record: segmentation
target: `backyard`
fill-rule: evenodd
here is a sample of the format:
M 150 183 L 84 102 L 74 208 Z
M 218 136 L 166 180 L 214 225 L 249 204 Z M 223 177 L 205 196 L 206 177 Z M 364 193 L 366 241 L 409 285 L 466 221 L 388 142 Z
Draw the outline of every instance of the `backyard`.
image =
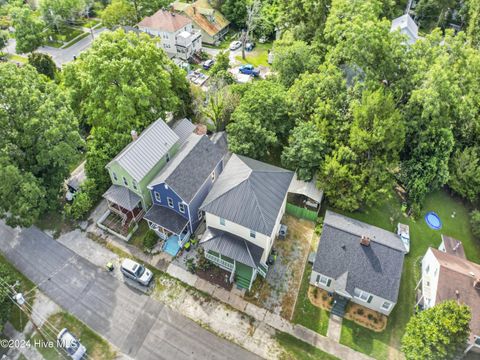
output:
M 263 44 L 257 43 L 255 47 L 252 51 L 246 53 L 246 59 L 242 58 L 241 54 L 236 56 L 235 59 L 243 64 L 251 64 L 255 67 L 262 66 L 266 66 L 266 67 L 270 66 L 268 63 L 268 54 L 272 47 L 272 43 L 265 43 Z
M 429 246 L 438 247 L 441 241 L 441 234 L 449 235 L 462 241 L 469 260 L 480 263 L 480 244 L 471 234 L 468 215 L 469 211 L 461 201 L 450 196 L 447 192 L 442 190 L 431 194 L 427 198 L 421 216 L 415 220 L 402 215 L 400 199 L 393 192 L 383 203 L 375 207 L 352 213 L 346 213 L 346 215 L 394 232 L 398 221 L 410 225 L 411 250 L 405 259 L 399 296 L 397 305 L 389 317 L 386 330 L 379 333 L 367 329 L 344 318 L 340 342 L 356 350 L 367 354 L 378 359 L 393 359 L 400 358 L 400 340 L 410 316 L 412 316 L 415 303 L 415 287 L 420 278 L 420 261 Z M 439 231 L 432 230 L 426 224 L 423 217 L 427 211 L 436 211 L 443 223 L 443 228 Z M 454 211 L 456 213 L 455 217 L 451 218 Z

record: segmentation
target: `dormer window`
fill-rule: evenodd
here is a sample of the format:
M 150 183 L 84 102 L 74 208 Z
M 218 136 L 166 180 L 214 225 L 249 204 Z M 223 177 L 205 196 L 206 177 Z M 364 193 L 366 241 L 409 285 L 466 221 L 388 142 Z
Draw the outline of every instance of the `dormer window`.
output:
M 114 180 L 114 181 L 118 181 L 118 178 L 115 172 L 112 172 L 112 176 Z
M 128 182 L 126 178 L 124 176 L 123 178 L 123 182 L 125 186 L 128 186 Z

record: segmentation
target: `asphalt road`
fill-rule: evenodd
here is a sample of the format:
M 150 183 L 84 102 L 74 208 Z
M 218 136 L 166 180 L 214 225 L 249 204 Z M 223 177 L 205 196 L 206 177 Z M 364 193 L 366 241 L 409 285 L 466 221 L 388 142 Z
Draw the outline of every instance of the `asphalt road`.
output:
M 232 343 L 218 337 L 186 318 L 147 296 L 136 292 L 101 269 L 71 251 L 36 228 L 19 230 L 10 228 L 0 221 L 0 250 L 12 264 L 36 284 L 49 297 L 63 308 L 74 315 L 104 337 L 130 357 L 143 360 L 166 359 L 259 359 L 257 356 Z

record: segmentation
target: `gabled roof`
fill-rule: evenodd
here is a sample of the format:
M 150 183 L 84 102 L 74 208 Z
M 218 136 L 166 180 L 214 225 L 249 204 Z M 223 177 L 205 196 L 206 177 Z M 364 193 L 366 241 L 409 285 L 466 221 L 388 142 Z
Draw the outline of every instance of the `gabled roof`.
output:
M 293 177 L 293 172 L 239 155 L 234 154 L 230 159 L 202 205 L 201 209 L 208 212 L 263 234 L 270 236 L 274 228 L 284 200 Z
M 183 144 L 188 137 L 193 133 L 196 127 L 195 126 L 191 121 L 186 118 L 179 120 L 174 124 L 172 128 L 175 133 L 179 136 L 179 144 Z
M 240 237 L 225 231 L 222 231 L 214 228 L 208 227 L 200 242 L 203 248 L 207 251 L 214 251 L 256 269 L 260 263 L 263 252 L 262 248 Z
M 158 184 L 165 183 L 170 187 L 187 203 L 191 201 L 211 174 L 217 165 L 222 159 L 225 154 L 220 147 L 211 142 L 209 138 L 205 135 L 199 135 L 192 133 L 183 144 L 175 156 L 159 173 L 149 185 L 149 189 Z
M 466 256 L 462 242 L 452 237 L 447 236 L 442 234 L 441 236 L 443 244 L 445 248 L 445 252 L 452 255 L 458 256 L 466 260 Z
M 480 336 L 480 290 L 474 288 L 473 283 L 476 279 L 480 279 L 480 265 L 472 262 L 464 258 L 432 248 L 428 248 L 430 249 L 440 265 L 436 297 L 436 304 L 448 300 L 454 300 L 469 306 L 472 313 L 472 318 L 470 323 L 471 333 L 470 341 L 473 341 L 473 335 Z
M 393 302 L 397 301 L 405 252 L 405 248 L 395 245 L 389 247 L 391 241 L 396 235 L 392 233 L 329 211 L 326 211 L 323 228 L 313 267 L 314 271 L 325 275 L 340 282 L 339 286 L 353 297 L 355 287 Z M 369 236 L 371 240 L 369 246 L 364 246 L 359 243 L 363 235 Z
M 156 12 L 156 13 L 149 17 L 145 17 L 138 25 L 139 26 L 161 31 L 170 32 L 175 32 L 183 28 L 192 22 L 188 17 L 165 10 L 160 10 Z
M 171 148 L 179 139 L 178 135 L 161 119 L 158 119 L 142 132 L 138 139 L 133 141 L 128 145 L 111 161 L 107 164 L 106 168 L 110 167 L 112 163 L 116 162 L 131 176 L 138 182 L 142 180 Z
M 402 34 L 406 34 L 408 37 L 408 44 L 414 44 L 418 38 L 418 27 L 414 21 L 409 14 L 405 14 L 397 18 L 392 21 L 391 30 L 392 31 L 399 29 Z
M 209 35 L 214 36 L 227 27 L 230 23 L 219 11 L 214 9 L 210 4 L 208 0 L 198 0 L 191 4 L 175 1 L 172 5 L 176 11 L 182 12 L 195 22 L 198 27 L 199 27 Z M 209 20 L 210 16 L 214 18 L 214 22 Z

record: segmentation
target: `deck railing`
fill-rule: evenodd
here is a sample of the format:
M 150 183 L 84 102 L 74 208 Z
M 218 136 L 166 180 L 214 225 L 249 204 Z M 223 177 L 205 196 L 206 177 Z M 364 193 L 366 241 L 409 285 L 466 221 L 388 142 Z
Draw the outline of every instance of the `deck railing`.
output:
M 234 264 L 235 263 L 231 263 L 213 255 L 207 252 L 206 251 L 205 256 L 206 258 L 211 261 L 215 263 L 222 268 L 223 268 L 229 271 L 233 271 L 235 267 Z

